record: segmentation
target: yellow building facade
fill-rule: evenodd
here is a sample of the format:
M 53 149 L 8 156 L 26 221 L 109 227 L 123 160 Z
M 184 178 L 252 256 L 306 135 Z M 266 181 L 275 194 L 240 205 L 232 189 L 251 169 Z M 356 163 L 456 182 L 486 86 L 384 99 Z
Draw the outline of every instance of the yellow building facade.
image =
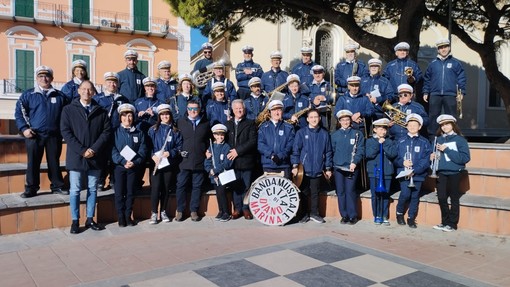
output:
M 146 76 L 157 76 L 157 64 L 164 59 L 172 62 L 172 71 L 181 72 L 189 72 L 190 28 L 180 19 L 170 13 L 170 7 L 162 0 L 117 0 L 113 1 L 87 0 L 48 0 L 43 2 L 22 0 L 5 0 L 0 2 L 0 60 L 2 64 L 0 71 L 0 134 L 13 134 L 17 132 L 13 124 L 15 102 L 23 90 L 34 86 L 34 71 L 37 66 L 46 65 L 54 69 L 54 87 L 58 89 L 71 79 L 71 63 L 78 58 L 87 62 L 90 80 L 100 89 L 103 82 L 103 73 L 110 71 L 117 72 L 125 68 L 123 54 L 128 48 L 137 51 L 139 55 L 139 68 Z

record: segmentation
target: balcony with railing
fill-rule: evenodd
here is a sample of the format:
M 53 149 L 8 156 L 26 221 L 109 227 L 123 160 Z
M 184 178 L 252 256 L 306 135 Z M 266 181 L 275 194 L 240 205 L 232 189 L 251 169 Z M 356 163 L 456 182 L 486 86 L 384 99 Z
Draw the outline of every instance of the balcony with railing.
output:
M 114 11 L 84 8 L 76 8 L 66 5 L 45 2 L 15 1 L 0 1 L 0 17 L 17 21 L 30 21 L 36 23 L 47 23 L 59 26 L 76 26 L 98 30 L 103 30 L 117 32 L 132 33 L 160 36 L 169 36 L 181 40 L 182 37 L 176 29 L 169 25 L 169 20 L 165 18 L 142 16 L 138 16 L 127 13 L 122 13 Z

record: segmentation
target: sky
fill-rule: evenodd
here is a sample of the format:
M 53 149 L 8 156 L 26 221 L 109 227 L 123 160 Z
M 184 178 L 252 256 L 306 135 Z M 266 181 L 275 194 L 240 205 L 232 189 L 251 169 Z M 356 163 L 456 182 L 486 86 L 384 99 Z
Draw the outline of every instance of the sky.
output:
M 191 28 L 191 33 L 190 56 L 194 55 L 197 52 L 201 49 L 201 46 L 203 43 L 208 41 L 208 38 L 203 36 L 198 29 L 195 29 Z

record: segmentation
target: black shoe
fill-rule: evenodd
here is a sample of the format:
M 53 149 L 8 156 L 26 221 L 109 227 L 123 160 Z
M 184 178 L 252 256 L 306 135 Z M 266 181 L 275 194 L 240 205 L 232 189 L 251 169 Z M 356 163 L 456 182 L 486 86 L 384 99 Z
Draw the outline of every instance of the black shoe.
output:
M 105 189 L 105 188 L 104 184 L 101 183 L 97 185 L 97 190 L 100 191 L 104 191 Z
M 73 234 L 78 234 L 80 232 L 79 228 L 79 224 L 78 220 L 73 220 L 70 230 L 70 233 Z
M 118 218 L 118 223 L 119 227 L 125 227 L 127 226 L 125 217 L 123 216 L 125 215 L 119 215 Z
M 349 225 L 355 225 L 358 221 L 358 219 L 356 218 L 351 218 L 349 221 Z
M 341 221 L 339 222 L 342 224 L 347 224 L 349 222 L 349 218 L 345 217 L 342 217 Z
M 28 190 L 24 192 L 19 196 L 22 198 L 29 198 L 34 197 L 38 194 L 36 192 L 30 191 Z
M 100 231 L 105 229 L 105 227 L 101 225 L 100 225 L 92 220 L 87 220 L 86 224 L 85 225 L 86 228 L 89 228 L 96 231 Z
M 404 219 L 404 215 L 400 214 L 398 214 L 396 215 L 397 223 L 400 225 L 406 225 L 406 223 Z
M 126 217 L 126 224 L 129 226 L 135 226 L 138 224 L 133 220 L 130 218 L 132 217 Z
M 53 194 L 68 195 L 69 195 L 69 192 L 60 188 L 55 188 L 57 189 L 53 189 L 52 192 Z
M 299 222 L 302 223 L 307 223 L 310 219 L 310 217 L 308 215 L 304 215 Z
M 414 229 L 418 227 L 417 226 L 416 223 L 414 219 L 408 218 L 407 221 L 407 223 L 409 227 Z

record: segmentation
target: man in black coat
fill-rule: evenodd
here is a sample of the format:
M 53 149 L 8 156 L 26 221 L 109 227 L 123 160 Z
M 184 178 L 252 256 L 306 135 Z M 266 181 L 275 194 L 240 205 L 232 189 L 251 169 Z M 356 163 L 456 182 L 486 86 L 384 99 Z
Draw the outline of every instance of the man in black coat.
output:
M 97 183 L 102 169 L 105 168 L 106 161 L 110 156 L 111 150 L 108 152 L 106 148 L 110 139 L 111 127 L 107 112 L 92 99 L 95 89 L 93 84 L 89 81 L 83 81 L 80 85 L 78 91 L 80 98 L 77 98 L 68 105 L 64 107 L 61 118 L 60 127 L 62 135 L 67 144 L 66 163 L 66 167 L 69 172 L 70 190 L 70 209 L 72 220 L 72 224 L 70 232 L 73 234 L 79 233 L 79 216 L 81 183 L 87 178 L 88 183 L 86 211 L 87 219 L 84 227 L 96 230 L 101 230 L 105 228 L 93 221 L 97 195 Z
M 198 102 L 194 100 L 190 100 L 187 104 L 187 117 L 183 117 L 179 119 L 177 125 L 183 137 L 183 147 L 181 152 L 182 160 L 179 166 L 180 171 L 177 177 L 176 194 L 177 204 L 176 221 L 182 221 L 186 202 L 186 193 L 185 189 L 188 181 L 192 179 L 192 186 L 190 206 L 191 216 L 191 221 L 199 221 L 198 213 L 201 193 L 201 187 L 204 180 L 205 174 L 204 166 L 205 154 L 211 138 L 209 122 L 204 118 L 200 116 L 200 106 Z
M 234 118 L 227 122 L 226 125 L 229 132 L 228 139 L 228 143 L 232 148 L 227 156 L 229 160 L 234 161 L 234 168 L 237 180 L 235 185 L 233 194 L 234 208 L 233 218 L 236 219 L 244 215 L 245 219 L 253 219 L 249 209 L 248 205 L 243 205 L 243 199 L 251 184 L 252 180 L 252 172 L 257 166 L 259 159 L 259 155 L 257 151 L 257 128 L 253 120 L 250 120 L 245 117 L 246 113 L 246 109 L 243 100 L 237 99 L 232 102 L 232 107 Z

